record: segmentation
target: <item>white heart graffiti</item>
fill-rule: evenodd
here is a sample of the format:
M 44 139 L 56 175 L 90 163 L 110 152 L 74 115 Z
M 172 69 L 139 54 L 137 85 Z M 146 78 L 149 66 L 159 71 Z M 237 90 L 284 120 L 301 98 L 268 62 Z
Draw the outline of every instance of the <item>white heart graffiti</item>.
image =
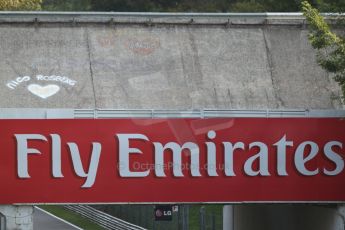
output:
M 60 89 L 61 88 L 57 85 L 51 84 L 44 86 L 43 86 L 36 84 L 30 84 L 27 88 L 31 93 L 43 99 L 45 99 L 56 94 Z

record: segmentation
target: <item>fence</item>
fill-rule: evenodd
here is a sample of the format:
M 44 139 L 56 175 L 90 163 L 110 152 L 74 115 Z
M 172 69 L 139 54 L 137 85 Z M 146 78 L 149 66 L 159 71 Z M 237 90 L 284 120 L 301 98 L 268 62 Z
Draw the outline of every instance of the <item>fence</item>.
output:
M 71 210 L 85 217 L 98 224 L 106 229 L 113 230 L 145 230 L 145 228 L 132 224 L 103 212 L 96 209 L 87 205 L 65 205 L 64 207 L 69 210 Z
M 155 221 L 154 216 L 154 205 L 95 205 L 94 207 L 100 210 L 116 217 L 149 229 L 156 230 L 215 230 L 222 229 L 222 209 L 223 205 L 179 205 L 178 212 L 172 212 L 172 221 Z

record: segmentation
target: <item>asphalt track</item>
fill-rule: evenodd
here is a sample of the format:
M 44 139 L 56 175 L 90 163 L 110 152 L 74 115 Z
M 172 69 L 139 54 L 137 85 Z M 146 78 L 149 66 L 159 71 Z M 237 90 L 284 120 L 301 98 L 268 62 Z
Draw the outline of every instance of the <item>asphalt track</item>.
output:
M 79 230 L 82 228 L 80 228 L 57 217 L 56 217 L 49 213 L 37 207 L 35 207 L 34 216 L 34 230 L 48 230 L 52 229 L 57 230 Z

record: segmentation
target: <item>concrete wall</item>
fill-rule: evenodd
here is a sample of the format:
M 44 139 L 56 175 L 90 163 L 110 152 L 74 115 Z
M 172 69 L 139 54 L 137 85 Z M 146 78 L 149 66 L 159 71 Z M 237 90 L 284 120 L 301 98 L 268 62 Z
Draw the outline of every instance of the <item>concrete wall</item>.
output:
M 336 206 L 322 205 L 314 206 L 316 205 L 290 204 L 278 205 L 243 205 L 235 206 L 234 211 L 234 230 L 252 229 L 259 230 L 313 230 L 344 230 L 344 214 L 341 214 Z
M 0 213 L 4 215 L 6 218 L 6 230 L 32 230 L 33 228 L 33 214 L 34 210 L 32 206 L 26 206 L 20 205 L 22 206 L 12 205 L 0 205 Z
M 224 109 L 293 108 L 330 109 L 341 108 L 340 101 L 334 97 L 339 95 L 339 89 L 328 74 L 321 70 L 315 60 L 315 54 L 307 39 L 307 31 L 303 25 L 303 20 L 298 20 L 292 24 L 282 22 L 277 19 L 265 24 L 257 20 L 248 25 L 245 16 L 239 24 L 226 26 L 217 19 L 209 18 L 206 24 L 193 23 L 189 25 L 172 23 L 147 25 L 135 23 L 120 24 L 98 23 L 52 23 L 48 21 L 36 23 L 14 23 L 9 20 L 5 23 L 0 23 L 0 107 L 67 108 L 141 108 L 190 109 L 209 108 Z M 54 81 L 44 81 L 35 79 L 37 75 L 50 76 L 65 76 L 69 79 L 76 81 L 75 85 Z M 11 89 L 5 85 L 19 77 L 30 76 L 30 80 L 21 83 Z M 34 94 L 44 94 L 45 100 Z M 56 94 L 50 96 L 45 90 Z M 49 84 L 57 86 L 44 87 Z

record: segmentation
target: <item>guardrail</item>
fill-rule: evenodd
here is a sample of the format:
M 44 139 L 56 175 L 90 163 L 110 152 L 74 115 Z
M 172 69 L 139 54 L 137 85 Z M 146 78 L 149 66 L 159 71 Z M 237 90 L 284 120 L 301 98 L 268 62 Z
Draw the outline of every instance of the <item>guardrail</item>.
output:
M 145 228 L 132 224 L 120 219 L 103 212 L 96 209 L 87 205 L 64 205 L 64 208 L 75 212 L 86 218 L 99 225 L 106 229 L 113 230 L 145 230 Z
M 306 22 L 305 18 L 302 13 L 168 13 L 146 12 L 43 12 L 45 11 L 34 12 L 2 11 L 0 14 L 0 23 L 34 23 L 36 26 L 40 23 L 71 23 L 75 25 L 79 23 L 99 23 L 112 25 L 117 24 L 141 24 L 149 26 L 162 24 L 185 25 L 223 25 L 227 26 L 246 25 L 300 25 L 304 26 Z M 323 16 L 325 16 L 327 21 L 336 25 L 336 18 L 345 18 L 344 14 L 332 13 L 324 13 Z
M 78 119 L 85 118 L 89 119 L 120 118 L 233 118 L 237 117 L 276 118 L 289 118 L 293 117 L 310 118 L 335 117 L 344 118 L 345 116 L 345 109 L 331 110 L 286 109 L 263 109 L 249 110 L 223 109 L 205 109 L 183 110 L 155 109 L 61 109 L 15 108 L 0 108 L 0 119 Z
M 75 109 L 74 112 L 73 118 L 223 118 L 227 117 L 231 118 L 238 117 L 262 117 L 260 118 L 279 117 L 345 117 L 345 110 L 320 110 L 286 109 L 268 109 L 246 110 L 224 109 L 225 110 L 217 109 L 206 109 L 184 110 L 172 110 L 164 109 L 166 110 L 152 109 L 128 109 L 124 110 L 118 109 Z

